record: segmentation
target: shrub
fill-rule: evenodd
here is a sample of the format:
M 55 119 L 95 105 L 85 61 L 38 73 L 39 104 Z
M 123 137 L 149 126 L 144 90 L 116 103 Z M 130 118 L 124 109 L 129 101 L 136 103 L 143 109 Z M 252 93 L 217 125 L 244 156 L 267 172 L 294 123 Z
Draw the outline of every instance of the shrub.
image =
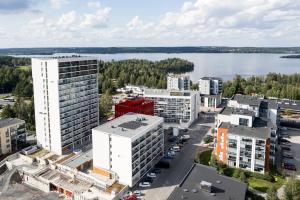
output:
M 213 142 L 213 136 L 209 135 L 205 136 L 207 137 L 204 137 L 203 141 L 205 142 L 203 143 L 207 143 L 205 144 L 212 142 Z

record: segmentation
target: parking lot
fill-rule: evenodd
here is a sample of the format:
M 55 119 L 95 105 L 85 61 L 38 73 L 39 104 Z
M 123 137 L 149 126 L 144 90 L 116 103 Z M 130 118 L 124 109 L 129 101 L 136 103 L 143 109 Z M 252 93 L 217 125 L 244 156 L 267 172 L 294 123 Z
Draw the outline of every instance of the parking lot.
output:
M 145 188 L 139 187 L 139 185 L 135 186 L 132 190 L 140 190 L 142 193 L 140 199 L 151 200 L 160 200 L 167 199 L 176 186 L 180 184 L 183 179 L 192 166 L 193 164 L 195 155 L 197 148 L 201 141 L 203 136 L 206 134 L 210 127 L 199 125 L 199 123 L 195 123 L 190 129 L 185 131 L 181 131 L 180 135 L 188 135 L 191 137 L 185 143 L 180 150 L 180 152 L 176 152 L 174 157 L 169 159 L 170 167 L 169 169 L 161 169 L 161 172 L 156 174 L 157 177 L 153 179 L 150 187 Z M 170 147 L 176 146 L 176 142 L 171 142 L 166 139 L 166 144 L 165 153 L 167 153 Z M 171 137 L 170 135 L 167 137 Z
M 290 148 L 291 149 L 284 150 L 284 147 L 282 150 L 283 159 L 282 160 L 283 166 L 285 162 L 286 163 L 287 163 L 295 166 L 296 170 L 297 171 L 291 170 L 284 170 L 288 173 L 295 173 L 299 179 L 300 177 L 300 130 L 298 129 L 289 129 L 282 132 L 285 134 L 286 134 L 284 138 L 285 139 L 289 141 L 290 141 L 290 145 L 281 145 L 282 147 L 286 146 Z M 288 156 L 283 156 L 286 155 Z M 285 168 L 284 166 L 283 169 Z

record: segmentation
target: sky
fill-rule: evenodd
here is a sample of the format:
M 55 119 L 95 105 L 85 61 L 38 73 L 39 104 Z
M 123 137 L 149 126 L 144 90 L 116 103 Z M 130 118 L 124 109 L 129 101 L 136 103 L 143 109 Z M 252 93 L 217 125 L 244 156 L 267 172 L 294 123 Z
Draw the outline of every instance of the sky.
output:
M 23 47 L 84 47 L 161 46 L 271 46 L 300 46 L 300 0 L 0 0 L 0 48 Z

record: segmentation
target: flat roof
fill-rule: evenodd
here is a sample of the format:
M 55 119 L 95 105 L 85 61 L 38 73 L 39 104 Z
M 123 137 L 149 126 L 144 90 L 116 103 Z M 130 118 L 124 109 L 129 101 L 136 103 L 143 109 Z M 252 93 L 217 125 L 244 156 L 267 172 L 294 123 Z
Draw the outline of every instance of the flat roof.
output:
M 194 200 L 198 199 L 201 200 L 226 200 L 230 199 L 235 200 L 244 200 L 246 196 L 247 186 L 246 184 L 239 181 L 235 179 L 221 175 L 218 172 L 215 168 L 199 164 L 194 164 L 191 170 L 185 179 L 180 185 L 179 187 L 176 187 L 167 200 L 183 200 L 181 199 Z M 201 190 L 200 184 L 201 182 L 206 183 L 204 182 L 211 183 L 212 189 L 212 193 L 206 192 L 208 191 Z
M 234 125 L 230 123 L 226 122 L 222 122 L 219 127 L 228 129 L 228 134 L 232 134 L 237 135 L 254 138 L 262 139 L 266 139 L 270 138 L 270 127 L 251 127 L 240 125 Z
M 153 124 L 157 124 L 161 122 L 163 122 L 163 118 L 160 117 L 141 114 L 133 113 L 128 113 L 124 115 L 123 115 L 93 129 L 93 130 L 115 135 L 121 136 L 123 137 L 132 138 L 144 131 L 144 130 L 153 126 Z
M 60 164 L 65 165 L 71 168 L 76 168 L 87 162 L 91 161 L 93 158 L 93 152 L 91 148 L 90 150 L 87 150 L 89 151 L 79 153 L 63 162 L 63 163 Z
M 222 78 L 218 77 L 204 77 L 200 78 L 200 80 L 222 80 Z
M 14 118 L 7 118 L 3 119 L 0 119 L 0 128 L 1 128 L 14 125 L 16 124 L 25 123 L 25 121 L 20 119 Z
M 246 95 L 236 94 L 230 99 L 236 101 L 240 104 L 245 104 L 255 106 L 260 106 L 261 102 L 262 99 L 258 96 L 250 96 Z
M 278 100 L 278 102 L 277 102 L 279 107 L 284 109 L 288 109 L 298 111 L 300 111 L 300 101 L 292 100 Z
M 200 92 L 195 91 L 187 90 L 176 90 L 160 89 L 145 89 L 144 91 L 144 95 L 147 96 L 155 95 L 159 96 L 174 97 L 174 96 L 179 97 L 189 97 Z
M 245 109 L 237 108 L 228 107 L 224 107 L 220 112 L 219 114 L 226 115 L 232 115 L 236 114 L 241 115 L 253 116 L 254 118 L 255 114 L 255 113 L 256 112 Z
M 68 56 L 70 55 L 62 56 L 58 56 L 52 55 L 54 56 L 37 57 L 32 58 L 32 59 L 41 60 L 57 60 L 59 62 L 65 62 L 76 61 L 93 60 L 98 60 L 97 58 L 89 56 Z

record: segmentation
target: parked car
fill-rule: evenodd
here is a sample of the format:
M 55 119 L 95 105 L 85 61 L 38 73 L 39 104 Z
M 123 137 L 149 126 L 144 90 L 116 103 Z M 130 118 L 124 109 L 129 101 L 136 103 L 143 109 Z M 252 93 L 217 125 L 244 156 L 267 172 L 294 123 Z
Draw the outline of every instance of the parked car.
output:
M 148 182 L 141 182 L 140 184 L 139 182 L 139 187 L 146 188 L 146 187 L 150 187 L 152 185 Z
M 289 140 L 282 138 L 281 137 L 280 141 L 286 143 L 291 143 Z
M 147 177 L 153 178 L 156 178 L 156 174 L 154 173 L 149 173 L 148 172 Z
M 167 155 L 174 157 L 176 155 L 175 151 L 168 151 Z
M 287 151 L 291 151 L 290 147 L 282 146 L 281 145 L 281 149 Z
M 173 146 L 171 149 L 171 151 L 178 152 L 180 151 L 180 147 L 178 146 Z
M 291 145 L 291 143 L 281 142 L 280 145 L 286 146 L 290 147 Z
M 143 182 L 147 182 L 152 183 L 153 181 L 153 179 L 149 177 L 146 176 L 146 178 L 145 176 L 142 180 Z
M 284 165 L 284 169 L 291 170 L 292 171 L 296 171 L 296 169 L 295 165 Z
M 173 159 L 175 157 L 170 155 L 166 155 L 162 158 L 167 159 Z
M 140 190 L 136 190 L 132 193 L 137 196 L 137 197 L 142 195 L 142 192 Z
M 190 135 L 183 135 L 182 138 L 187 139 L 187 140 L 190 139 Z
M 293 159 L 293 155 L 285 153 L 283 155 L 284 158 Z

